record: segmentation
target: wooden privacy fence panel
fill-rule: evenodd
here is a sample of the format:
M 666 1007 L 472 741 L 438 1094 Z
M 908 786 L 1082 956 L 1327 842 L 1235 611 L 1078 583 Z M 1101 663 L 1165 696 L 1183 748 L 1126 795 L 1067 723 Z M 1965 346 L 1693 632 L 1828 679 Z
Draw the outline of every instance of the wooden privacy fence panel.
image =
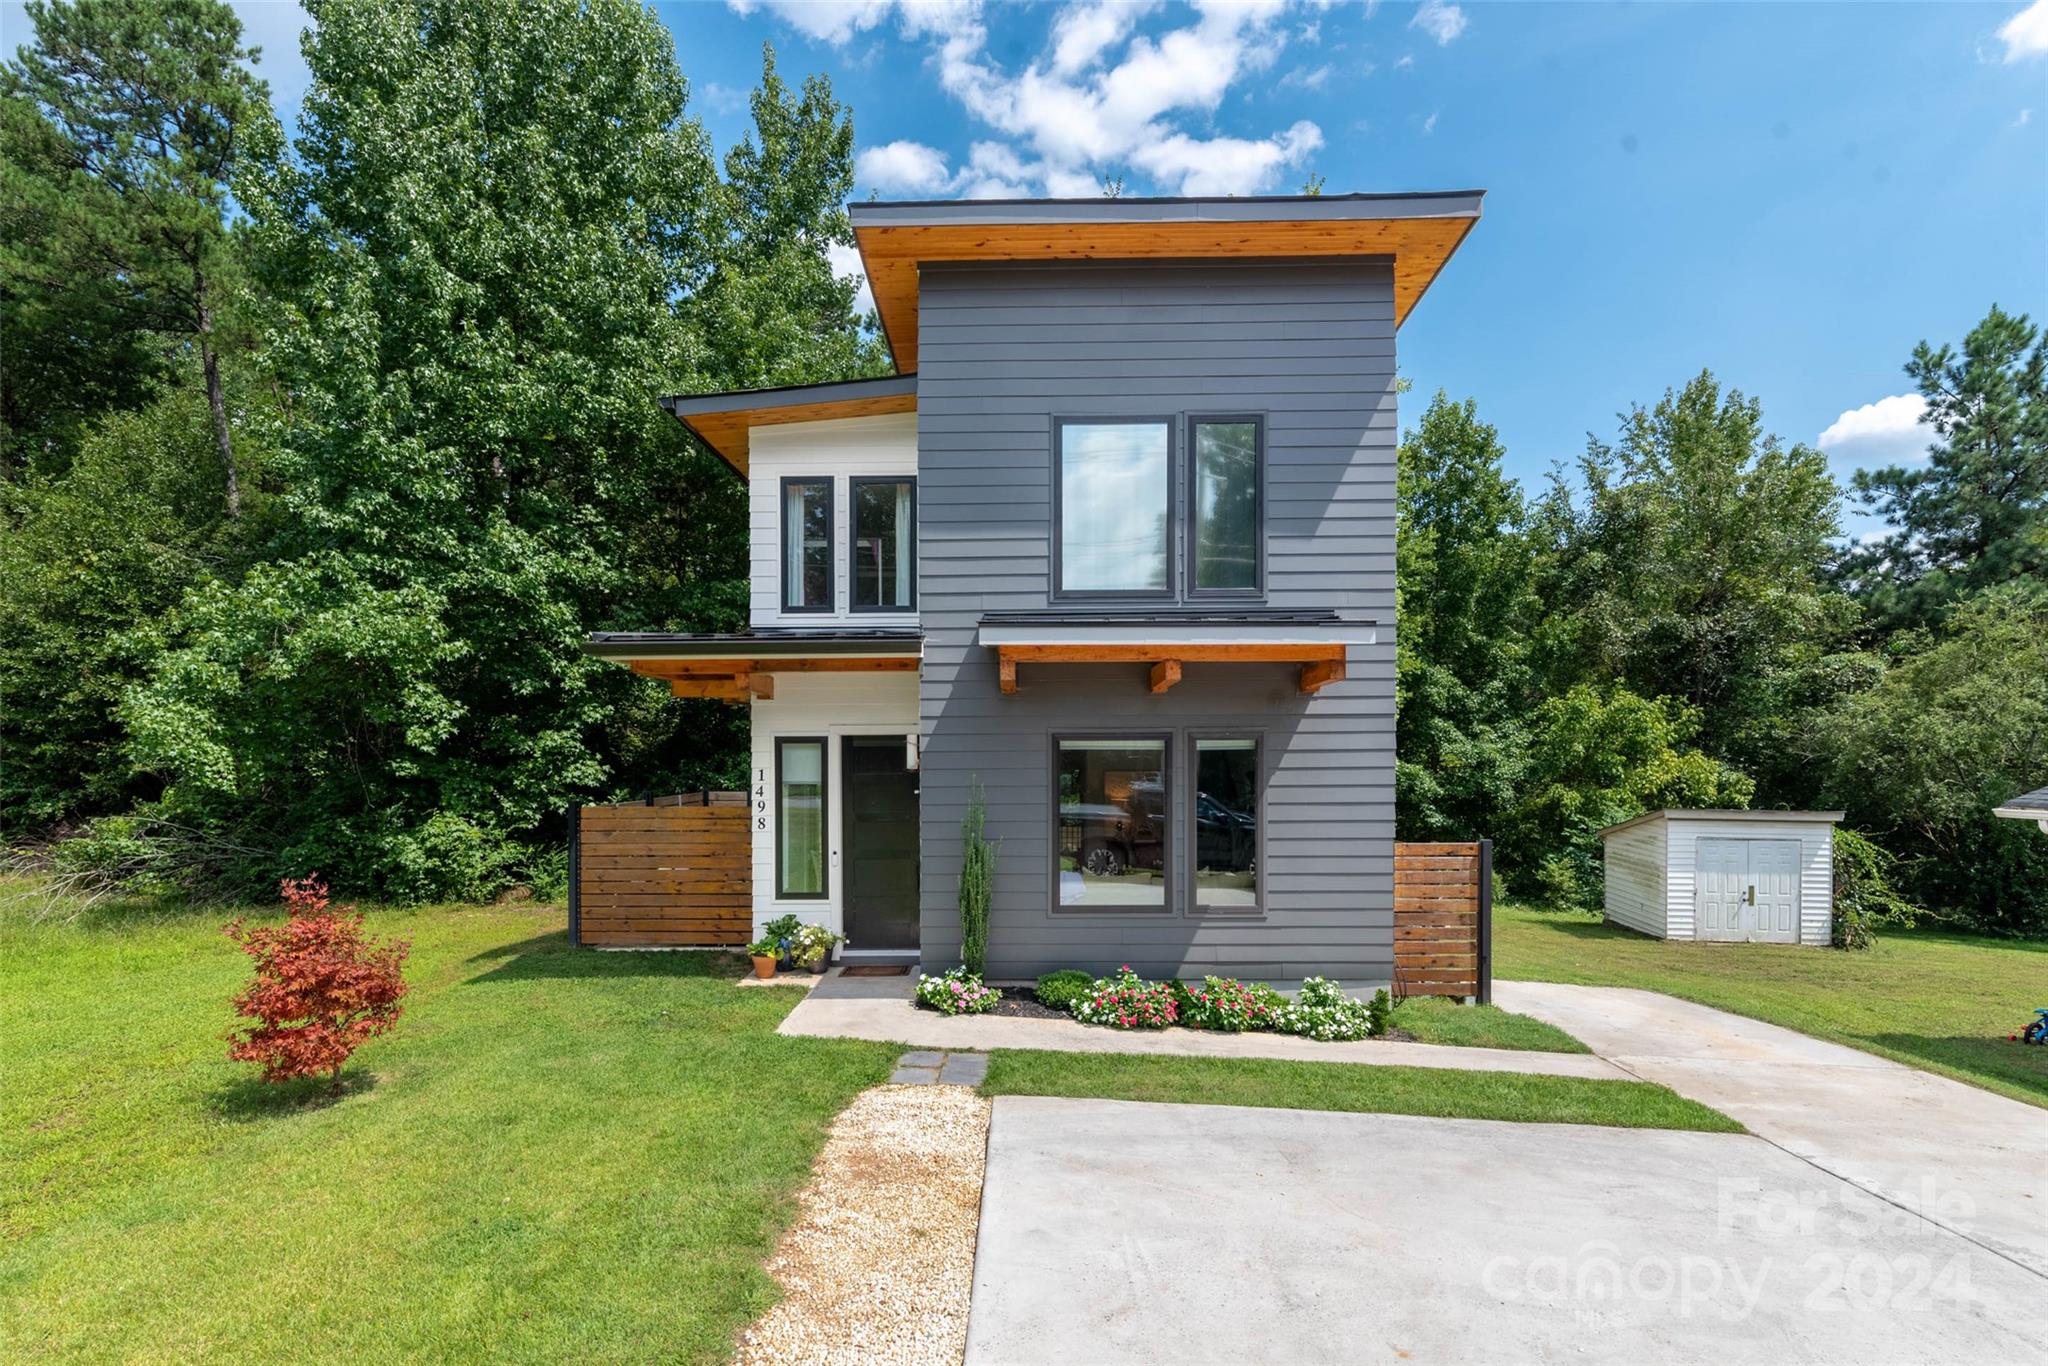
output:
M 751 854 L 746 793 L 704 792 L 634 804 L 582 806 L 571 810 L 570 942 L 596 946 L 741 947 L 749 941 L 752 915 Z
M 1491 988 L 1491 841 L 1452 843 L 1396 843 L 1394 859 L 1394 991 L 1396 996 L 1431 994 L 1490 1000 Z

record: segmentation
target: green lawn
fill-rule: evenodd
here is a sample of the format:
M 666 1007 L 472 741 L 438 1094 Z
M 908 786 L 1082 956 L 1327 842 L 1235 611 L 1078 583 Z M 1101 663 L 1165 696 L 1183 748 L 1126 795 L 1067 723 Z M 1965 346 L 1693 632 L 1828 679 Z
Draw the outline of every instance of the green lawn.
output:
M 1414 1035 L 1417 1041 L 1430 1044 L 1520 1050 L 1579 1053 L 1591 1052 L 1584 1044 L 1565 1031 L 1530 1016 L 1508 1012 L 1492 1005 L 1465 1005 L 1440 997 L 1411 997 L 1395 1007 L 1390 1023 Z
M 1328 1064 L 1261 1059 L 1172 1057 L 1003 1050 L 993 1053 L 983 1093 L 1118 1099 L 1122 1100 L 1323 1110 L 1741 1133 L 1741 1126 L 1717 1111 L 1681 1097 L 1663 1086 L 1634 1082 L 1398 1066 Z
M 772 1031 L 797 994 L 735 987 L 736 965 L 702 955 L 570 952 L 558 909 L 451 909 L 373 913 L 373 929 L 413 940 L 407 1013 L 397 1032 L 359 1052 L 341 1100 L 306 1105 L 277 1097 L 224 1057 L 228 999 L 244 978 L 245 960 L 219 932 L 220 913 L 157 920 L 104 912 L 76 925 L 29 925 L 18 908 L 0 910 L 0 1077 L 0 1359 L 459 1360 L 716 1360 L 777 1292 L 762 1269 L 831 1120 L 858 1090 L 884 1079 L 898 1050 L 887 1045 L 785 1038 Z
M 2048 1050 L 2007 1041 L 2040 1006 L 2048 1006 L 2048 944 L 1926 932 L 1886 934 L 1866 953 L 1787 946 L 1697 944 L 1661 941 L 1602 924 L 1597 915 L 1543 912 L 1502 904 L 1495 913 L 1494 944 L 1496 978 L 1624 986 L 1655 990 L 1784 1026 L 1975 1084 L 2038 1105 L 2048 1106 Z

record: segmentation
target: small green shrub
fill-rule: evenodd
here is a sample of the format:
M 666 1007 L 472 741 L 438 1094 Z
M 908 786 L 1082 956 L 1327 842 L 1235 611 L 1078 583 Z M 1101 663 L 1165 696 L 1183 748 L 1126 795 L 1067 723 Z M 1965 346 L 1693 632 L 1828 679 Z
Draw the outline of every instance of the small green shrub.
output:
M 1090 991 L 1094 980 L 1088 973 L 1077 969 L 1062 969 L 1043 975 L 1037 981 L 1035 990 L 1038 1002 L 1052 1009 L 1070 1011 L 1074 1001 Z
M 926 975 L 919 978 L 914 991 L 919 1004 L 949 1016 L 983 1013 L 993 1009 L 1000 1000 L 1000 992 L 995 988 L 985 985 L 978 974 L 969 972 L 963 965 L 936 976 Z
M 1392 1006 L 1383 989 L 1370 1004 L 1347 997 L 1336 983 L 1320 977 L 1311 977 L 1304 980 L 1295 1000 L 1276 1016 L 1273 1027 L 1280 1032 L 1325 1041 L 1346 1041 L 1372 1037 L 1384 1032 L 1386 1016 Z
M 965 968 L 978 975 L 984 971 L 997 853 L 996 847 L 985 838 L 986 810 L 982 790 L 977 782 L 962 827 L 963 850 L 958 899 L 961 919 L 962 958 Z
M 1225 1032 L 1271 1029 L 1286 999 L 1269 988 L 1263 988 L 1267 995 L 1262 998 L 1259 987 L 1245 985 L 1235 979 L 1208 976 L 1200 992 L 1189 990 L 1176 981 L 1173 985 L 1180 988 L 1179 1022 L 1189 1027 Z
M 1170 983 L 1151 983 L 1140 978 L 1125 964 L 1116 977 L 1096 980 L 1088 992 L 1076 999 L 1071 1008 L 1073 1016 L 1082 1022 L 1123 1029 L 1162 1029 L 1176 1022 L 1178 1010 Z
M 1833 948 L 1863 950 L 1873 946 L 1878 926 L 1910 928 L 1923 911 L 1898 893 L 1891 880 L 1899 860 L 1872 840 L 1849 829 L 1840 826 L 1835 830 L 1833 851 L 1834 907 L 1831 940 Z

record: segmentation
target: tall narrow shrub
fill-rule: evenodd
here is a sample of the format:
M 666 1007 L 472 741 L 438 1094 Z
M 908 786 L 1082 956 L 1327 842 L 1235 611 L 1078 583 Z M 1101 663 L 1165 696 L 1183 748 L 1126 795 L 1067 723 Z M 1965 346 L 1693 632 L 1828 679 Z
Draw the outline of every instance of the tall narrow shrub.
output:
M 963 859 L 959 885 L 963 964 L 969 972 L 980 975 L 984 970 L 997 850 L 985 837 L 986 813 L 984 795 L 977 783 L 963 825 Z

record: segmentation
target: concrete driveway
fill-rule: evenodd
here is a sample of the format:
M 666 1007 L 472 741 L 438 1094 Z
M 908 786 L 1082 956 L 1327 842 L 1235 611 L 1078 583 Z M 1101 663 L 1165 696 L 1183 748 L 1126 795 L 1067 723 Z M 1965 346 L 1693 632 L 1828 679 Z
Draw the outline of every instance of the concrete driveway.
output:
M 1645 990 L 1501 981 L 1494 986 L 1497 1005 L 1556 1024 L 1629 1073 L 1716 1108 L 1788 1153 L 2048 1276 L 2048 1111 L 1790 1030 Z
M 1752 1136 L 1005 1096 L 994 1101 L 968 1338 L 968 1363 L 1604 1362 L 2036 1362 L 2048 1360 L 2048 1279 Z

